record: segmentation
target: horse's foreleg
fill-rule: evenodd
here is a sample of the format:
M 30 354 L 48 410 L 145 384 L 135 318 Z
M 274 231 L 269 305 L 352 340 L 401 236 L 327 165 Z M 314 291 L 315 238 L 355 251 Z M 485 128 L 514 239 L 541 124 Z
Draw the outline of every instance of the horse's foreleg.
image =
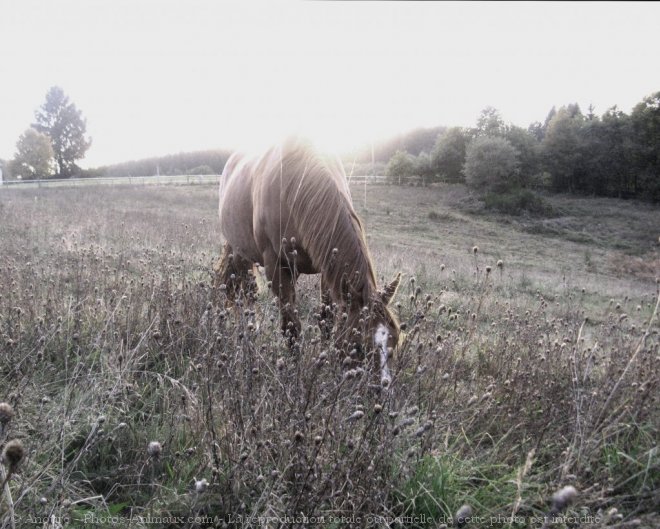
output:
M 288 338 L 290 343 L 299 336 L 301 329 L 301 323 L 295 305 L 295 274 L 287 267 L 283 266 L 280 260 L 274 254 L 266 256 L 264 261 L 267 277 L 271 282 L 271 290 L 278 299 L 281 316 L 281 326 L 283 334 Z
M 322 334 L 325 338 L 329 338 L 334 324 L 334 313 L 332 307 L 332 300 L 328 286 L 322 274 L 321 276 L 320 287 L 321 305 L 319 313 L 320 317 L 319 326 Z
M 253 265 L 249 261 L 234 253 L 232 248 L 229 244 L 225 242 L 221 256 L 214 266 L 214 274 L 213 281 L 214 291 L 218 292 L 220 289 L 224 289 L 228 300 L 232 302 L 239 296 L 241 292 L 249 299 L 253 296 L 256 291 L 256 282 L 254 278 L 250 273 Z
M 230 276 L 230 257 L 232 254 L 232 249 L 229 243 L 225 242 L 221 255 L 214 265 L 213 268 L 213 292 L 215 292 L 217 297 L 219 292 L 226 289 L 227 282 Z

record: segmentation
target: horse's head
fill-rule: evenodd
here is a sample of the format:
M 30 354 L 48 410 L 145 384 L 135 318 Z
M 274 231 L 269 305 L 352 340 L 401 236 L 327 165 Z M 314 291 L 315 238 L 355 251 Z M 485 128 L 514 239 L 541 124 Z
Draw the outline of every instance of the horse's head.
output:
M 401 278 L 400 272 L 394 280 L 381 291 L 375 291 L 368 297 L 355 292 L 351 299 L 358 299 L 359 303 L 354 304 L 344 315 L 345 321 L 344 332 L 339 335 L 350 350 L 354 349 L 364 354 L 373 353 L 375 362 L 380 372 L 381 383 L 382 387 L 388 387 L 391 382 L 391 376 L 388 362 L 392 357 L 400 340 L 400 326 L 396 317 L 390 309 L 389 305 L 395 294 Z
M 369 335 L 376 353 L 376 357 L 381 373 L 381 386 L 388 387 L 391 382 L 391 378 L 388 361 L 392 356 L 400 340 L 400 327 L 397 319 L 390 309 L 389 305 L 395 294 L 402 275 L 398 273 L 394 280 L 381 292 L 376 293 L 372 302 Z

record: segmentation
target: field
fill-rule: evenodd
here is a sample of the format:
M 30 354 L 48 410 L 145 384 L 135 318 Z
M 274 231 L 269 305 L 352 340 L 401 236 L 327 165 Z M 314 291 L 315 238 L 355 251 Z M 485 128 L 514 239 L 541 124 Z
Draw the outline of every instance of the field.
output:
M 299 284 L 300 312 L 306 328 L 298 345 L 290 351 L 279 333 L 278 312 L 271 295 L 263 291 L 233 307 L 225 306 L 223 291 L 212 286 L 212 267 L 221 247 L 215 186 L 201 186 L 98 187 L 0 190 L 0 401 L 12 407 L 0 407 L 0 446 L 18 438 L 26 452 L 14 470 L 11 458 L 4 457 L 0 528 L 13 527 L 268 527 L 314 525 L 321 527 L 435 527 L 458 524 L 453 518 L 463 505 L 471 506 L 467 527 L 542 527 L 549 512 L 548 527 L 657 527 L 660 490 L 658 447 L 660 354 L 657 317 L 660 213 L 657 206 L 632 201 L 551 196 L 544 216 L 511 216 L 491 213 L 461 185 L 432 187 L 352 186 L 353 198 L 363 220 L 381 284 L 400 270 L 406 275 L 394 301 L 407 335 L 395 359 L 391 390 L 374 389 L 370 365 L 346 370 L 343 357 L 321 336 L 316 321 L 318 277 L 304 277 Z M 579 492 L 570 506 L 551 496 L 565 485 Z

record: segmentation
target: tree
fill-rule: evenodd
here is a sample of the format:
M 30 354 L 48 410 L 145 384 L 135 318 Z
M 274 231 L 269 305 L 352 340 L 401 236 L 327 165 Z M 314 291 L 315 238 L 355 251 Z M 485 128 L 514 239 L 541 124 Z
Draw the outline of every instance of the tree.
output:
M 566 110 L 571 118 L 578 118 L 580 119 L 584 118 L 578 103 L 573 103 L 566 106 Z
M 539 143 L 531 132 L 515 125 L 509 125 L 506 130 L 505 137 L 511 144 L 518 153 L 519 171 L 519 185 L 526 186 L 539 171 Z
M 639 181 L 635 183 L 646 195 L 660 201 L 660 91 L 645 98 L 635 106 L 630 116 L 634 146 L 632 151 L 635 169 Z
M 580 142 L 581 138 L 580 130 L 583 122 L 583 118 L 576 104 L 568 107 L 562 107 L 553 115 L 548 124 L 545 136 L 542 143 L 542 151 L 545 165 L 552 178 L 552 185 L 555 191 L 568 191 L 572 192 L 585 188 L 584 177 L 583 150 Z
M 543 130 L 546 131 L 550 123 L 557 113 L 555 106 L 553 106 L 548 113 L 544 121 L 543 126 Z
M 593 121 L 597 117 L 595 113 L 595 108 L 593 104 L 590 104 L 588 108 L 588 112 L 586 116 L 587 121 Z
M 391 158 L 387 165 L 386 172 L 391 181 L 401 184 L 401 180 L 409 177 L 415 175 L 415 162 L 412 156 L 405 151 L 399 150 Z
M 518 153 L 507 139 L 500 137 L 481 136 L 474 139 L 467 147 L 464 171 L 466 183 L 474 188 L 492 191 L 501 191 L 516 184 L 519 168 Z
M 607 110 L 603 115 L 601 120 L 594 116 L 583 123 L 580 132 L 580 144 L 586 174 L 585 191 L 600 195 L 628 196 L 636 192 L 631 150 L 630 117 L 618 110 L 616 106 Z
M 35 114 L 36 120 L 33 126 L 36 130 L 45 134 L 50 137 L 58 168 L 59 176 L 70 177 L 75 168 L 75 161 L 84 157 L 85 153 L 91 144 L 91 140 L 85 136 L 86 132 L 86 121 L 82 116 L 82 112 L 76 108 L 75 104 L 71 102 L 60 87 L 54 86 L 48 91 L 45 102 Z
M 468 140 L 467 136 L 461 128 L 455 127 L 450 129 L 444 134 L 439 136 L 431 155 L 431 163 L 434 173 L 438 175 L 441 180 L 452 182 L 456 182 L 463 181 L 464 177 L 462 170 L 465 162 L 465 157 Z
M 426 151 L 422 151 L 414 160 L 415 167 L 413 172 L 418 176 L 422 178 L 422 183 L 427 184 L 436 181 L 436 176 L 432 166 L 431 159 L 430 155 Z
M 545 134 L 545 129 L 543 124 L 537 121 L 535 121 L 528 126 L 528 131 L 538 142 L 542 141 Z
M 17 145 L 17 151 L 15 156 L 11 163 L 11 172 L 14 177 L 20 177 L 24 179 L 38 179 L 50 177 L 54 170 L 54 154 L 50 138 L 46 135 L 39 132 L 32 128 L 28 128 L 19 138 Z
M 480 114 L 477 120 L 477 124 L 473 134 L 476 136 L 503 136 L 506 129 L 505 124 L 498 110 L 488 105 Z

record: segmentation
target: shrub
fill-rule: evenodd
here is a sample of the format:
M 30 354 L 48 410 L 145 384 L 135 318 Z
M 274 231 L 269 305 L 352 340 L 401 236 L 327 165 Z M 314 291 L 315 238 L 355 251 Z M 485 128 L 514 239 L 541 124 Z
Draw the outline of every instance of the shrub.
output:
M 533 192 L 527 189 L 514 189 L 503 193 L 489 193 L 484 196 L 484 202 L 486 209 L 494 210 L 511 215 L 520 215 L 524 213 L 528 213 L 536 215 L 550 215 L 553 211 L 552 206 L 542 198 Z
M 414 158 L 407 152 L 399 150 L 391 158 L 387 165 L 386 170 L 388 178 L 391 182 L 400 184 L 415 174 L 416 170 Z
M 441 180 L 449 182 L 459 182 L 464 180 L 462 169 L 465 162 L 466 151 L 466 147 L 468 140 L 466 133 L 460 128 L 456 127 L 448 130 L 445 134 L 438 137 L 436 144 L 431 155 L 431 162 L 433 169 L 439 176 Z
M 467 184 L 476 189 L 493 190 L 500 190 L 510 185 L 514 182 L 519 170 L 518 153 L 509 141 L 500 137 L 483 136 L 475 139 L 467 146 L 466 159 L 464 167 L 464 172 Z

